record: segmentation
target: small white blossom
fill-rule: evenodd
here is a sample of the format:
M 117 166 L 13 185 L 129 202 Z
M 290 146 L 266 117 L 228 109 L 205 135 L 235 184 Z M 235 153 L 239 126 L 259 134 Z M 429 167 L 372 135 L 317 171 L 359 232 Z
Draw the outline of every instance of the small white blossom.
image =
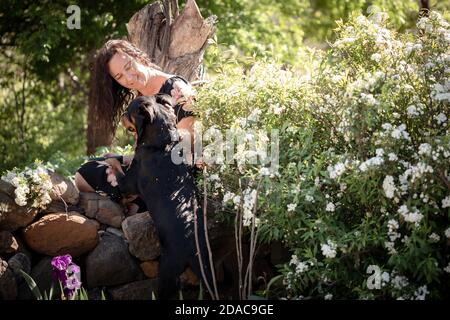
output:
M 426 285 L 423 286 L 418 288 L 418 290 L 414 293 L 416 301 L 417 300 L 425 300 L 426 296 L 429 292 Z
M 325 210 L 329 212 L 333 212 L 335 211 L 335 207 L 334 203 L 330 202 L 328 202 L 326 206 L 326 209 Z
M 441 125 L 439 124 L 444 124 L 447 120 L 447 118 L 445 114 L 441 113 L 437 115 L 436 114 L 435 118 L 438 124 Z
M 445 233 L 445 235 L 449 240 L 450 238 L 450 227 L 446 229 L 444 233 Z
M 295 210 L 297 206 L 297 204 L 295 203 L 290 203 L 292 204 L 288 204 L 287 207 L 287 211 L 290 212 L 295 211 Z
M 429 238 L 432 243 L 434 243 L 439 242 L 440 238 L 441 237 L 437 234 L 435 233 L 431 233 L 433 234 L 430 234 Z
M 392 199 L 394 196 L 396 189 L 394 182 L 394 178 L 392 176 L 388 175 L 384 179 L 382 187 L 387 198 Z
M 442 208 L 446 208 L 450 207 L 450 195 L 446 197 L 442 200 Z
M 398 159 L 397 155 L 394 153 L 389 153 L 388 156 L 389 161 L 397 161 Z
M 443 269 L 445 272 L 450 273 L 450 261 L 447 266 Z
M 426 143 L 421 143 L 423 144 L 420 144 L 418 153 L 421 155 L 425 155 L 429 156 L 431 154 L 432 148 L 430 144 Z
M 329 240 L 328 239 L 327 244 L 322 244 L 321 247 L 322 254 L 327 258 L 332 258 L 336 257 L 337 251 L 336 252 L 337 246 L 333 241 Z

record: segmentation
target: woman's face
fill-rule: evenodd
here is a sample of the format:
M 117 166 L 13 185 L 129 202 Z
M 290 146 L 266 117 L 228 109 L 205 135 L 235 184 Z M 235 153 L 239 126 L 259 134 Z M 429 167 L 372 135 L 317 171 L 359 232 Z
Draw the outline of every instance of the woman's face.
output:
M 108 63 L 109 72 L 112 77 L 121 85 L 126 88 L 140 91 L 145 88 L 148 80 L 148 68 L 135 59 L 126 54 L 121 52 L 117 52 L 110 60 Z

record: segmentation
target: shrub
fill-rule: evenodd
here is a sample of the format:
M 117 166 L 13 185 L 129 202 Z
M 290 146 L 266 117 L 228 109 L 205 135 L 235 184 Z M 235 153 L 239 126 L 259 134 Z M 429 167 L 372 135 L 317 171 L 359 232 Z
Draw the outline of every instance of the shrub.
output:
M 310 60 L 305 60 L 305 72 L 301 74 L 272 63 L 258 62 L 251 69 L 227 68 L 212 82 L 200 89 L 197 105 L 205 130 L 206 154 L 227 150 L 227 143 L 219 138 L 227 130 L 242 138 L 231 164 L 223 156 L 215 158 L 223 163 L 209 168 L 210 192 L 223 199 L 223 214 L 238 209 L 244 213 L 244 225 L 252 226 L 253 206 L 257 203 L 256 223 L 259 239 L 268 242 L 280 239 L 292 252 L 292 259 L 279 269 L 284 274 L 285 298 L 407 299 L 448 298 L 450 263 L 449 249 L 450 229 L 450 181 L 449 88 L 450 34 L 449 25 L 436 11 L 418 21 L 416 33 L 399 35 L 388 28 L 386 17 L 382 12 L 368 17 L 361 16 L 337 27 L 337 38 L 328 52 L 317 51 Z M 278 166 L 258 165 L 248 160 L 264 157 L 266 148 L 278 138 L 279 146 Z M 277 129 L 279 134 L 269 138 L 272 129 Z

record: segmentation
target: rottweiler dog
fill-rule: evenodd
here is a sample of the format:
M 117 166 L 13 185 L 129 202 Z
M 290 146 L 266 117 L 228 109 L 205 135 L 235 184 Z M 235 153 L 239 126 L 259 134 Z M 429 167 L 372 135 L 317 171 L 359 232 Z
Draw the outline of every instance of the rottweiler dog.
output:
M 211 273 L 204 230 L 203 213 L 198 202 L 192 166 L 186 163 L 176 164 L 172 161 L 171 154 L 180 140 L 176 125 L 176 119 L 171 102 L 171 96 L 159 94 L 153 97 L 141 96 L 133 100 L 129 105 L 124 115 L 134 126 L 137 136 L 135 155 L 126 175 L 118 174 L 117 179 L 121 193 L 125 195 L 139 194 L 145 203 L 152 216 L 161 243 L 161 254 L 159 264 L 159 278 L 157 298 L 162 300 L 174 298 L 179 287 L 179 276 L 189 265 L 199 279 L 203 279 L 198 256 L 200 254 L 206 281 L 211 284 Z M 195 228 L 198 235 L 199 253 L 196 246 Z

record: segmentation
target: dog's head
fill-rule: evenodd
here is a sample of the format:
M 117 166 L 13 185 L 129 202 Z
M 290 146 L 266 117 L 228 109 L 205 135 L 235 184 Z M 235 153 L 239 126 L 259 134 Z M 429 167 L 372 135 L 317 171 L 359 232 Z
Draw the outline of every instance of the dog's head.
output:
M 127 123 L 132 128 L 128 128 L 130 131 L 135 130 L 136 142 L 137 146 L 143 145 L 155 148 L 162 149 L 173 142 L 178 142 L 180 139 L 176 126 L 176 117 L 173 110 L 170 96 L 163 94 L 158 94 L 155 96 L 141 96 L 133 100 L 129 105 L 122 117 L 122 123 Z

